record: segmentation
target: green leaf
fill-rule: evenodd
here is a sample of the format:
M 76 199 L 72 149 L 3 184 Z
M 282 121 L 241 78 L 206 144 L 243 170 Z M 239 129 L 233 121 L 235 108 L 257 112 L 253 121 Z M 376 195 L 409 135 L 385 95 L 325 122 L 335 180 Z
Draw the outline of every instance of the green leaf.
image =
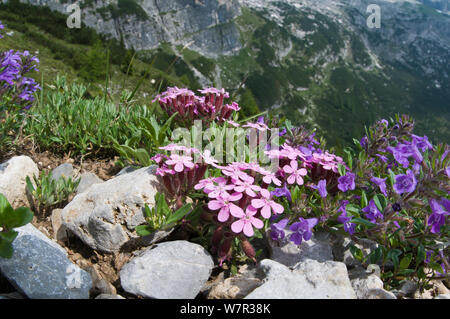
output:
M 158 215 L 167 216 L 171 213 L 171 211 L 168 206 L 167 202 L 166 202 L 164 193 L 157 193 L 155 197 L 156 197 L 156 212 Z
M 11 242 L 4 240 L 0 238 L 0 257 L 7 258 L 11 258 L 13 254 L 13 248 Z
M 383 206 L 381 204 L 379 199 L 377 195 L 376 194 L 373 198 L 373 200 L 378 209 L 381 213 L 383 210 Z
M 361 190 L 361 207 L 366 207 L 368 205 L 368 201 L 367 196 L 364 190 Z
M 425 259 L 426 257 L 426 253 L 425 249 L 423 245 L 419 245 L 417 248 L 417 250 L 416 263 L 418 264 L 422 263 Z
M 174 223 L 180 220 L 190 211 L 192 207 L 191 204 L 186 204 L 175 212 L 175 213 L 168 218 L 165 224 L 165 225 L 169 225 Z
M 382 258 L 383 252 L 382 248 L 381 247 L 377 247 L 377 249 L 376 249 L 369 254 L 368 259 L 369 259 L 371 264 L 377 264 L 380 259 Z
M 339 163 L 338 166 L 338 171 L 340 175 L 340 176 L 344 176 L 346 173 L 346 169 L 344 165 L 343 167 L 343 165 Z
M 387 255 L 387 260 L 392 260 L 393 263 L 395 268 L 397 269 L 399 265 L 399 256 L 403 253 L 399 250 L 397 249 L 393 249 L 389 251 Z
M 18 235 L 18 232 L 16 231 L 11 231 L 13 230 L 6 232 L 0 232 L 0 237 L 1 239 L 10 243 L 12 243 Z
M 161 128 L 159 132 L 158 139 L 158 143 L 160 143 L 156 146 L 158 146 L 162 145 L 166 136 L 166 132 L 174 118 L 178 115 L 178 112 L 176 112 L 167 120 Z
M 33 217 L 33 213 L 29 208 L 25 207 L 20 207 L 15 210 L 9 214 L 7 214 L 3 216 L 3 224 L 6 228 L 10 229 L 18 227 L 20 227 L 27 224 L 31 221 Z
M 140 236 L 147 236 L 153 234 L 155 231 L 148 225 L 140 225 L 135 227 L 136 233 Z
M 5 217 L 13 212 L 13 209 L 10 204 L 6 197 L 2 194 L 0 192 L 0 225 L 2 225 Z
M 402 269 L 407 269 L 409 266 L 412 260 L 412 256 L 413 257 L 411 253 L 410 253 L 406 255 L 402 258 L 399 264 L 399 268 Z
M 370 228 L 376 226 L 376 224 L 374 224 L 367 220 L 362 218 L 354 218 L 350 221 L 356 224 L 362 225 L 366 226 Z
M 356 259 L 361 262 L 362 262 L 363 258 L 363 254 L 362 250 L 357 247 L 353 244 L 349 246 L 350 251 L 355 259 Z

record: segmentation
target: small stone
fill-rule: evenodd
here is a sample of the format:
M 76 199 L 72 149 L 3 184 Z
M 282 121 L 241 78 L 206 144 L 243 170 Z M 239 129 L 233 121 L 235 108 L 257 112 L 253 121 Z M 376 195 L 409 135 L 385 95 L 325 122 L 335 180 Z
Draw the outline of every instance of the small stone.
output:
M 61 215 L 62 209 L 54 209 L 52 212 L 51 216 L 51 220 L 53 232 L 54 239 L 61 241 L 63 241 L 67 240 L 68 234 L 68 230 L 66 226 L 62 224 L 62 219 Z
M 189 242 L 180 240 L 176 241 L 164 242 L 148 248 L 141 254 L 137 257 L 135 257 L 122 267 L 120 274 L 120 280 L 123 289 L 132 294 L 148 298 L 167 299 L 191 299 L 195 298 L 207 281 L 211 273 L 214 266 L 214 262 L 208 252 L 202 246 Z
M 308 259 L 324 262 L 329 260 L 333 260 L 332 248 L 329 242 L 327 234 L 324 232 L 316 232 L 309 241 L 302 241 L 301 245 L 297 245 L 289 240 L 289 236 L 292 232 L 288 230 L 286 232 L 286 236 L 283 240 L 277 241 L 273 241 L 268 238 L 271 251 L 271 259 L 289 267 L 294 267 L 295 265 Z
M 51 179 L 56 180 L 58 180 L 62 178 L 68 179 L 69 178 L 73 178 L 74 172 L 74 170 L 72 164 L 68 163 L 64 163 L 53 169 L 51 175 Z
M 450 293 L 448 294 L 442 294 L 435 297 L 434 299 L 450 299 Z
M 79 194 L 84 192 L 92 186 L 92 185 L 97 184 L 104 182 L 103 180 L 93 173 L 89 172 L 85 172 L 87 173 L 82 173 L 80 177 L 80 181 L 76 191 L 78 195 Z
M 111 283 L 104 279 L 102 277 L 94 265 L 84 269 L 86 271 L 91 275 L 93 285 L 91 291 L 94 294 L 105 294 L 114 295 L 117 293 L 116 289 Z
M 15 288 L 31 299 L 88 299 L 92 281 L 89 274 L 82 270 L 68 259 L 64 249 L 55 247 L 56 243 L 54 243 L 41 233 L 37 236 L 33 232 L 19 231 L 19 234 L 13 243 L 13 247 L 14 251 L 11 259 L 0 258 L 0 269 L 2 273 Z
M 115 294 L 101 294 L 97 296 L 96 295 L 95 299 L 127 299 L 123 297 L 123 296 Z
M 358 299 L 397 299 L 395 295 L 391 292 L 384 290 L 383 287 L 384 285 L 382 280 L 374 273 L 368 271 L 361 267 L 357 267 L 349 271 L 349 277 L 351 281 L 352 286 L 355 292 Z
M 26 206 L 30 207 L 30 203 L 27 196 L 26 187 L 26 177 L 28 176 L 33 184 L 34 182 L 33 176 L 39 176 L 39 170 L 37 166 L 29 156 L 15 156 L 0 165 L 0 191 L 7 199 L 13 208 L 17 208 L 22 206 Z
M 356 295 L 351 285 L 345 264 L 337 262 L 329 261 L 322 263 L 309 259 L 296 265 L 292 271 L 284 265 L 280 264 L 276 265 L 274 261 L 268 262 L 264 262 L 264 272 L 269 274 L 262 285 L 251 292 L 245 299 L 356 299 Z
M 418 288 L 418 285 L 414 281 L 408 280 L 402 284 L 398 293 L 403 296 L 408 296 L 410 297 L 414 295 Z

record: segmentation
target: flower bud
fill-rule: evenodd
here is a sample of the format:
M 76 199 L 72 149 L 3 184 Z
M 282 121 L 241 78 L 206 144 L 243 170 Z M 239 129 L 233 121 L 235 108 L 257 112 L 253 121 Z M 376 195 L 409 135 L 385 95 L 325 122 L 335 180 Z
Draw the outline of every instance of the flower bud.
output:
M 254 261 L 255 263 L 256 261 L 255 255 L 256 256 L 254 248 L 250 242 L 246 239 L 242 239 L 241 242 L 241 247 L 242 249 L 246 255 L 248 257 Z

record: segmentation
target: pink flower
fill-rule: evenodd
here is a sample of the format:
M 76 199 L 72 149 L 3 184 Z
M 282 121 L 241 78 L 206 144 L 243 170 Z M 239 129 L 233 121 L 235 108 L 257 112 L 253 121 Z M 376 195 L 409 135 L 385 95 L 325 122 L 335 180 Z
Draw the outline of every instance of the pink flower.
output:
M 258 210 L 251 206 L 247 207 L 245 214 L 242 210 L 240 212 L 236 211 L 230 213 L 235 217 L 240 219 L 231 224 L 231 229 L 234 233 L 238 233 L 243 232 L 246 236 L 250 237 L 254 235 L 253 227 L 259 229 L 263 228 L 264 224 L 260 219 L 254 217 Z
M 282 182 L 275 176 L 275 173 L 268 171 L 264 170 L 261 170 L 260 173 L 264 175 L 263 180 L 263 182 L 269 185 L 272 183 L 273 183 L 278 186 L 281 186 Z
M 264 218 L 268 219 L 271 215 L 271 210 L 275 214 L 280 214 L 284 211 L 284 207 L 281 205 L 272 200 L 271 201 L 271 196 L 269 191 L 265 189 L 261 189 L 260 193 L 261 197 L 262 198 L 256 199 L 252 199 L 251 204 L 253 207 L 257 208 L 261 208 L 261 214 Z
M 218 214 L 218 219 L 220 222 L 224 222 L 228 220 L 230 213 L 234 216 L 236 215 L 240 216 L 243 212 L 242 208 L 239 207 L 231 202 L 238 200 L 242 198 L 242 193 L 236 193 L 223 197 L 219 197 L 215 200 L 211 200 L 208 204 L 208 208 L 211 210 L 220 210 Z
M 214 178 L 214 182 L 218 184 L 219 185 L 214 185 L 214 183 L 205 186 L 204 191 L 209 194 L 208 195 L 209 198 L 214 198 L 221 197 L 226 198 L 231 195 L 226 191 L 234 189 L 235 185 L 231 184 L 227 185 L 227 181 L 226 179 L 222 177 L 217 177 L 219 178 Z
M 260 191 L 262 187 L 253 184 L 254 180 L 254 178 L 250 176 L 249 176 L 248 180 L 243 181 L 239 180 L 234 180 L 235 185 L 234 190 L 240 193 L 241 193 L 245 192 L 248 196 L 252 197 L 256 197 L 256 193 L 253 191 Z
M 244 172 L 236 165 L 231 164 L 224 168 L 222 171 L 223 174 L 232 178 L 234 182 L 235 181 L 238 180 L 247 181 L 252 177 L 248 175 L 248 174 Z
M 298 163 L 296 160 L 292 160 L 290 164 L 290 166 L 286 164 L 283 168 L 284 173 L 292 174 L 288 177 L 287 182 L 290 184 L 294 184 L 296 181 L 298 185 L 303 185 L 304 182 L 302 177 L 306 175 L 307 175 L 307 169 L 303 168 L 298 169 Z
M 182 172 L 184 169 L 184 167 L 193 169 L 192 168 L 194 167 L 194 163 L 192 162 L 192 158 L 189 156 L 181 156 L 174 154 L 170 155 L 170 159 L 166 161 L 167 166 L 168 165 L 174 165 L 174 170 L 177 172 Z
M 214 185 L 213 182 L 214 178 L 212 177 L 204 179 L 203 179 L 199 181 L 199 183 L 194 186 L 195 191 L 196 190 L 199 190 L 204 188 L 209 185 Z
M 231 120 L 224 120 L 227 122 L 231 125 L 235 127 L 238 127 L 241 126 L 237 123 Z

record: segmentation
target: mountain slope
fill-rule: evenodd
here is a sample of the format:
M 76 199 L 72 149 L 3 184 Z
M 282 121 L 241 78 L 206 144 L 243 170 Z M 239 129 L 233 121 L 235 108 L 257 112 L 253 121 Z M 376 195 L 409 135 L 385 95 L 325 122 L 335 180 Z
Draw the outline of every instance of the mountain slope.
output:
M 364 126 L 382 117 L 392 116 L 396 113 L 407 113 L 416 118 L 418 133 L 429 135 L 435 141 L 450 142 L 450 77 L 450 17 L 447 1 L 349 0 L 282 0 L 213 0 L 209 1 L 187 0 L 121 0 L 113 1 L 91 0 L 83 2 L 82 21 L 103 34 L 123 40 L 126 46 L 138 50 L 137 56 L 148 63 L 155 61 L 155 68 L 165 70 L 175 61 L 173 74 L 195 89 L 201 86 L 215 85 L 226 88 L 243 101 L 257 105 L 259 109 L 285 115 L 295 123 L 317 128 L 332 145 L 351 142 L 352 137 L 364 135 Z M 381 9 L 381 29 L 368 29 L 366 22 L 369 15 L 366 11 L 369 4 L 378 4 Z M 64 13 L 66 4 L 50 0 L 27 0 L 33 4 L 46 4 Z

